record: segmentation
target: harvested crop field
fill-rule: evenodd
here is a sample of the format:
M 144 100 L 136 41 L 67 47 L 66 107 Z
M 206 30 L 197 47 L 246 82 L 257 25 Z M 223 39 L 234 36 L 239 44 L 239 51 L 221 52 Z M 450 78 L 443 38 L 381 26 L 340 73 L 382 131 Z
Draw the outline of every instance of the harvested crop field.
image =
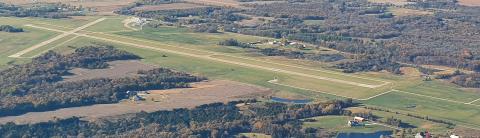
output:
M 239 8 L 242 7 L 240 2 L 233 0 L 184 0 L 191 3 L 193 3 L 205 5 L 222 6 L 233 7 Z
M 109 62 L 107 63 L 111 66 L 109 68 L 103 69 L 90 69 L 76 68 L 69 71 L 71 73 L 75 75 L 65 76 L 63 77 L 65 82 L 77 81 L 90 79 L 101 78 L 116 78 L 129 77 L 137 75 L 137 72 L 141 70 L 150 70 L 155 68 L 155 66 L 145 64 L 137 60 L 129 60 L 125 61 L 115 61 Z
M 13 4 L 20 4 L 20 5 L 36 3 L 36 2 L 41 3 L 56 3 L 60 2 L 66 4 L 71 4 L 69 5 L 88 7 L 96 9 L 97 11 L 104 12 L 110 12 L 134 2 L 135 0 L 34 0 L 3 0 L 2 2 Z
M 458 2 L 460 5 L 469 6 L 480 6 L 480 1 L 478 0 L 458 0 Z
M 408 2 L 408 0 L 368 0 L 369 2 L 378 3 L 387 3 L 400 6 L 409 4 L 410 3 L 414 3 L 412 2 Z
M 147 5 L 139 7 L 135 7 L 134 10 L 137 11 L 150 11 L 167 10 L 184 9 L 198 8 L 203 7 L 207 7 L 207 6 L 190 3 L 173 3 L 171 4 L 150 5 Z
M 393 8 L 389 10 L 396 16 L 408 16 L 415 15 L 419 16 L 426 15 L 433 15 L 434 13 L 430 11 L 417 10 L 404 8 Z
M 158 90 L 152 91 L 146 96 L 145 101 L 135 102 L 126 100 L 123 102 L 115 104 L 100 104 L 89 106 L 69 108 L 66 108 L 53 111 L 43 112 L 33 112 L 18 116 L 0 117 L 0 125 L 9 122 L 13 122 L 22 124 L 27 123 L 43 122 L 51 120 L 55 118 L 66 118 L 74 116 L 82 117 L 86 120 L 93 120 L 108 117 L 143 111 L 150 112 L 162 110 L 169 110 L 177 108 L 192 108 L 200 105 L 218 102 L 226 102 L 248 98 L 264 96 L 271 94 L 271 90 L 266 88 L 231 81 L 221 80 L 216 80 L 212 81 L 193 83 L 191 88 L 164 90 Z

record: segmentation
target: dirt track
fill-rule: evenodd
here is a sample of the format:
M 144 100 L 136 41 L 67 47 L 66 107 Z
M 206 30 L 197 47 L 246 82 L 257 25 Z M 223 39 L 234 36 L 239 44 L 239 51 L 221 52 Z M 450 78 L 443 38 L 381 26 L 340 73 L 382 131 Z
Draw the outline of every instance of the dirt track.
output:
M 89 106 L 69 108 L 65 108 L 53 111 L 43 112 L 33 112 L 18 116 L 2 117 L 0 119 L 0 125 L 8 122 L 25 123 L 45 122 L 53 119 L 54 118 L 66 118 L 74 116 L 83 117 L 87 120 L 98 119 L 105 117 L 134 113 L 142 111 L 152 112 L 162 110 L 169 110 L 177 108 L 192 108 L 200 105 L 218 102 L 227 102 L 245 98 L 262 96 L 271 94 L 270 90 L 265 88 L 231 81 L 217 80 L 218 81 L 202 82 L 192 84 L 193 88 L 183 89 L 160 90 L 152 91 L 150 95 L 147 96 L 146 101 L 137 103 L 129 101 L 125 101 L 121 103 L 113 104 L 101 104 Z M 151 101 L 152 97 L 157 102 Z

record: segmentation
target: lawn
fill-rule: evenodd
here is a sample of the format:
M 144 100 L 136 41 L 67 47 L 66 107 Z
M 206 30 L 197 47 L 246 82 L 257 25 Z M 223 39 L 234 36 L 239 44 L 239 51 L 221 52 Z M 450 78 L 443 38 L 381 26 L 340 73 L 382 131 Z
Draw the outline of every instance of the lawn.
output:
M 126 18 L 126 17 L 108 18 L 107 16 L 107 19 L 93 26 L 91 26 L 85 29 L 85 31 L 103 32 L 109 32 L 126 31 L 132 31 L 131 29 L 124 27 L 123 19 L 124 21 Z
M 321 128 L 328 130 L 343 132 L 347 133 L 350 132 L 355 133 L 353 132 L 362 133 L 371 133 L 379 131 L 384 131 L 393 130 L 391 129 L 383 126 L 375 125 L 367 125 L 363 126 L 351 127 L 347 125 L 347 121 L 351 119 L 351 117 L 347 116 L 318 116 L 320 117 L 316 117 L 310 118 L 317 120 L 314 122 L 306 122 L 303 124 L 305 128 L 306 127 Z
M 434 81 L 422 81 L 418 80 L 406 87 L 400 87 L 399 90 L 406 91 L 419 94 L 425 95 L 442 98 L 458 101 L 463 102 L 469 102 L 474 100 L 480 98 L 480 93 L 476 92 L 470 92 L 462 90 L 460 87 L 450 83 L 436 80 Z
M 411 126 L 410 129 L 415 132 L 425 131 L 427 130 L 434 133 L 443 133 L 447 131 L 448 129 L 448 125 L 439 123 L 437 123 L 421 119 L 410 117 L 405 115 L 388 112 L 374 110 L 370 110 L 359 107 L 353 107 L 346 110 L 350 110 L 353 112 L 359 112 L 357 111 L 366 112 L 371 112 L 373 115 L 378 117 L 377 119 L 381 120 L 385 122 L 388 118 L 393 117 L 400 120 L 407 125 Z

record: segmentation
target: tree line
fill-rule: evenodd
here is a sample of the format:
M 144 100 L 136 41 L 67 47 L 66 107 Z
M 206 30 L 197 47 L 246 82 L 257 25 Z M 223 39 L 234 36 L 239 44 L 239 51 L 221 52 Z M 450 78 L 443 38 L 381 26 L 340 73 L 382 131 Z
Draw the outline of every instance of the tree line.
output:
M 225 103 L 215 103 L 202 105 L 192 109 L 176 109 L 168 111 L 158 111 L 149 113 L 143 112 L 129 115 L 117 116 L 113 119 L 107 118 L 89 122 L 76 117 L 34 124 L 24 125 L 9 123 L 0 126 L 0 137 L 68 137 L 72 136 L 91 137 L 162 137 L 169 138 L 180 137 L 184 138 L 191 137 L 209 137 L 222 138 L 233 137 L 241 133 L 262 133 L 270 135 L 275 138 L 288 137 L 330 137 L 335 135 L 321 129 L 303 127 L 300 119 L 317 116 L 330 115 L 341 115 L 346 112 L 343 109 L 354 105 L 351 100 L 338 100 L 321 103 L 302 105 L 289 105 L 281 103 L 257 102 L 253 100 L 239 101 Z M 241 103 L 248 103 L 245 108 L 241 109 L 235 105 Z
M 159 68 L 146 71 L 139 71 L 137 77 L 130 77 L 113 79 L 107 78 L 101 78 L 68 82 L 62 81 L 62 76 L 70 75 L 69 70 L 75 68 L 83 68 L 96 69 L 108 67 L 107 61 L 139 59 L 140 57 L 122 50 L 118 50 L 110 46 L 88 46 L 77 49 L 72 53 L 67 55 L 63 55 L 51 51 L 34 59 L 30 63 L 19 65 L 0 71 L 0 109 L 0 116 L 15 115 L 35 111 L 46 111 L 60 108 L 89 105 L 94 104 L 115 103 L 123 99 L 128 98 L 125 92 L 132 91 L 178 88 L 189 87 L 188 83 L 200 81 L 207 78 L 193 76 L 183 72 L 179 72 L 164 68 Z
M 24 31 L 23 28 L 19 28 L 9 25 L 0 25 L 0 31 L 6 32 L 10 32 L 14 33 L 18 32 L 22 32 Z
M 60 3 L 35 3 L 37 4 L 19 6 L 0 2 L 0 16 L 4 16 L 25 17 L 32 17 L 53 18 L 68 18 L 68 16 L 81 16 L 85 15 L 84 11 L 86 11 L 86 9 L 80 6 L 78 7 Z

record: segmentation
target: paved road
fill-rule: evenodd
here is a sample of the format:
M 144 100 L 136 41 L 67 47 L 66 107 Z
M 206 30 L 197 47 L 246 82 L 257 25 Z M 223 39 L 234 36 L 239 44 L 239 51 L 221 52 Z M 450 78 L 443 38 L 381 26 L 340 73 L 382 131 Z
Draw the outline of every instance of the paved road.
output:
M 106 19 L 107 18 L 101 18 L 94 21 L 79 27 L 74 29 L 70 31 L 64 32 L 62 31 L 63 33 L 55 37 L 48 40 L 42 42 L 33 46 L 23 50 L 14 54 L 9 56 L 9 57 L 14 58 L 19 58 L 23 55 L 38 48 L 42 47 L 57 40 L 61 39 L 67 36 L 75 33 L 86 28 L 98 23 Z M 34 26 L 32 25 L 25 25 L 28 26 Z

